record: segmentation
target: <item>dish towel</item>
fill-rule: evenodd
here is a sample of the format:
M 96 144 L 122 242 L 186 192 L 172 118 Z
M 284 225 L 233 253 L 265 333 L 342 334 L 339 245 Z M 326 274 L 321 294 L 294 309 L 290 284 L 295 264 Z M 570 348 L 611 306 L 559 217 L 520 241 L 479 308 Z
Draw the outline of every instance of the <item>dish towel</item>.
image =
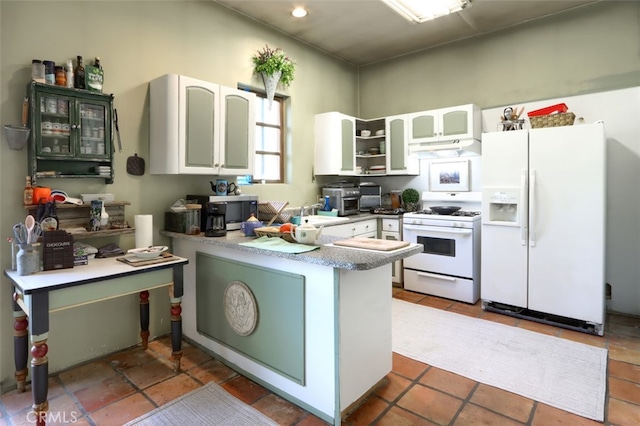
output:
M 274 237 L 262 236 L 250 242 L 242 243 L 238 244 L 241 245 L 262 249 L 276 251 L 285 253 L 296 254 L 310 251 L 321 248 L 318 246 L 312 246 L 295 243 L 290 243 L 279 237 Z

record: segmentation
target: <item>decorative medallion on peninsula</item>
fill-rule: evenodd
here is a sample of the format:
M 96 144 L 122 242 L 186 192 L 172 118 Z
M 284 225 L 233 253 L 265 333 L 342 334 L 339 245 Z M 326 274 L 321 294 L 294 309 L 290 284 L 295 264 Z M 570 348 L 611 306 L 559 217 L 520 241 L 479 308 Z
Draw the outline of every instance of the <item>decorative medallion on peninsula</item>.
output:
M 250 289 L 243 283 L 239 281 L 232 281 L 227 286 L 225 290 L 223 300 L 225 316 L 227 322 L 233 331 L 240 336 L 248 336 L 254 331 L 257 324 L 258 314 L 257 306 L 255 298 Z

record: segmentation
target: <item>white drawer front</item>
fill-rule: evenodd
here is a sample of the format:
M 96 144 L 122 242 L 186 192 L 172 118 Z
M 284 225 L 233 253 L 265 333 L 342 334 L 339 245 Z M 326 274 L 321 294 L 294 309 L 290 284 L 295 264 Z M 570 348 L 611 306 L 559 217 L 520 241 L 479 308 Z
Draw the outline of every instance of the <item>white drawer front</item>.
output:
M 400 230 L 399 220 L 397 219 L 382 219 L 382 227 L 381 231 L 386 232 L 399 232 Z
M 404 269 L 404 288 L 408 290 L 469 303 L 475 303 L 479 299 L 480 293 L 479 285 L 468 279 L 454 277 L 442 276 L 417 271 L 409 269 Z
M 376 234 L 377 230 L 376 219 L 358 222 L 353 223 L 354 232 L 354 236 L 359 236 L 362 234 L 370 233 L 372 232 Z

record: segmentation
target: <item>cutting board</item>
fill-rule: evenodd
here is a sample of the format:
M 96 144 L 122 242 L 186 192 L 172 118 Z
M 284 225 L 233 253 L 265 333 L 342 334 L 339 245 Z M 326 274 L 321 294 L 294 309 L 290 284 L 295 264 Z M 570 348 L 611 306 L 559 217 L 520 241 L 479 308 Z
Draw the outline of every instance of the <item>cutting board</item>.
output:
M 126 255 L 117 259 L 117 260 L 129 265 L 136 267 L 168 262 L 179 258 L 169 253 L 164 251 L 159 257 L 148 259 L 140 258 L 133 255 Z
M 346 247 L 357 248 L 380 251 L 390 251 L 409 246 L 411 244 L 406 241 L 401 241 L 387 240 L 359 237 L 336 241 L 332 243 L 333 245 Z

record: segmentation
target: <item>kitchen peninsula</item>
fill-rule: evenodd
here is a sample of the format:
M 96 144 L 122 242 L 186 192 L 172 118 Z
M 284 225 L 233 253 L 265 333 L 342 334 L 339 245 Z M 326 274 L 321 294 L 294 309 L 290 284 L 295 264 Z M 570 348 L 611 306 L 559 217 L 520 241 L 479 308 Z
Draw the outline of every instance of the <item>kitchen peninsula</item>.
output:
M 255 240 L 239 231 L 228 232 L 225 237 L 211 238 L 162 231 L 173 240 L 172 252 L 191 261 L 184 267 L 183 330 L 185 337 L 206 348 L 233 368 L 288 400 L 335 425 L 392 370 L 391 326 L 391 268 L 393 262 L 421 252 L 423 247 L 418 243 L 387 252 L 336 247 L 330 243 L 342 237 L 321 237 L 319 241 L 323 246 L 297 255 L 240 245 Z

